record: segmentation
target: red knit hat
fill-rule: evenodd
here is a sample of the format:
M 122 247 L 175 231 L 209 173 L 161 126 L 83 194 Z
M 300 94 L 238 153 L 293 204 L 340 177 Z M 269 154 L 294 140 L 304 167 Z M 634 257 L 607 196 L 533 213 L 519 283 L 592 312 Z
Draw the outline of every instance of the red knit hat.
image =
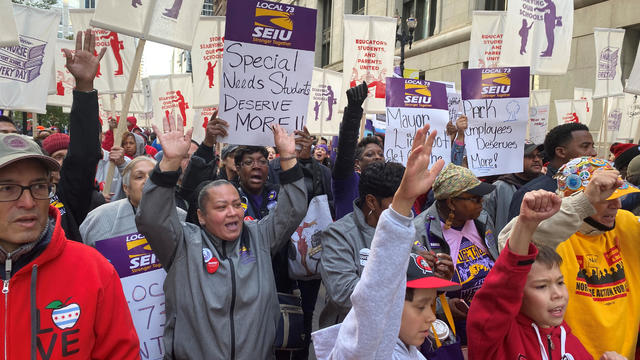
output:
M 65 134 L 59 133 L 54 133 L 46 138 L 42 143 L 42 147 L 51 155 L 57 151 L 63 149 L 67 149 L 69 145 L 69 136 Z
M 610 148 L 610 152 L 612 152 L 615 158 L 619 157 L 622 153 L 631 148 L 635 146 L 635 147 L 639 146 L 637 144 L 623 143 L 619 143 L 612 145 Z
M 128 116 L 127 119 L 128 124 L 127 125 L 129 131 L 131 132 L 133 128 L 137 127 L 137 120 L 135 116 Z

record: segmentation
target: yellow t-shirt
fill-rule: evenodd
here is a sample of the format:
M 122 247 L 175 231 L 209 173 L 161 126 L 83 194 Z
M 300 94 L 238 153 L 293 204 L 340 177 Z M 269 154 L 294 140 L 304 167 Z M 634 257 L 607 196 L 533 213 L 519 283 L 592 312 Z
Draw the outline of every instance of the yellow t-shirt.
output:
M 601 235 L 588 236 L 577 232 L 558 246 L 557 251 L 563 258 L 562 270 L 569 293 L 569 301 L 565 319 L 573 332 L 596 360 L 606 351 L 615 351 L 630 359 L 634 358 L 640 322 L 640 223 L 638 218 L 628 211 L 618 210 L 615 228 Z

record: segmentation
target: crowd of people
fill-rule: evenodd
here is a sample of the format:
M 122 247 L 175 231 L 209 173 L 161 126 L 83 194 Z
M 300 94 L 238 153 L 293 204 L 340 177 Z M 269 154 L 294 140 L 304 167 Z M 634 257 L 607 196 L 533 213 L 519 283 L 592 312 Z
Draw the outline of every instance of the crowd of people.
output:
M 317 359 L 639 359 L 640 299 L 640 247 L 636 243 L 640 230 L 640 147 L 635 144 L 613 144 L 611 160 L 597 158 L 589 128 L 580 123 L 562 124 L 550 130 L 543 144 L 524 143 L 523 171 L 494 178 L 477 178 L 466 166 L 465 133 L 469 121 L 463 116 L 447 126 L 452 157 L 431 163 L 431 152 L 437 132 L 427 126 L 417 131 L 406 165 L 384 161 L 384 136 L 359 137 L 367 83 L 350 88 L 337 142 L 314 136 L 305 128 L 290 133 L 278 126 L 273 126 L 273 147 L 220 144 L 230 124 L 214 115 L 200 144 L 179 120 L 164 118 L 162 127 L 142 130 L 133 116 L 126 119 L 128 132 L 116 140 L 117 119 L 109 119 L 109 130 L 101 134 L 97 91 L 92 86 L 102 53 L 94 55 L 95 35 L 89 31 L 78 34 L 74 54 L 67 50 L 67 67 L 76 80 L 68 133 L 42 133 L 34 139 L 18 134 L 11 117 L 0 117 L 0 264 L 4 265 L 1 311 L 5 318 L 1 338 L 4 359 L 141 359 L 140 343 L 115 265 L 94 249 L 100 241 L 138 232 L 144 238 L 167 275 L 163 285 L 165 304 L 162 345 L 165 359 L 308 359 L 312 347 Z M 325 199 L 331 223 L 311 236 L 309 250 L 302 235 L 310 209 L 319 198 Z M 299 251 L 303 260 L 318 262 L 302 276 L 291 269 Z M 115 167 L 113 178 L 107 181 L 109 165 Z M 305 245 L 294 245 L 294 233 Z

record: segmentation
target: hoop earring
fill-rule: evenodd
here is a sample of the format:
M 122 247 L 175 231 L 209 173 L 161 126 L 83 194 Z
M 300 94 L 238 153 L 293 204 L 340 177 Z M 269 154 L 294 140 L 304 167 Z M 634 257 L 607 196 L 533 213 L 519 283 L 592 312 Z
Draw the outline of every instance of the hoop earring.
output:
M 454 210 L 450 210 L 449 214 L 444 225 L 444 230 L 446 230 L 450 229 L 455 216 Z
M 367 217 L 372 215 L 373 211 L 374 210 L 370 210 L 370 211 L 367 215 Z

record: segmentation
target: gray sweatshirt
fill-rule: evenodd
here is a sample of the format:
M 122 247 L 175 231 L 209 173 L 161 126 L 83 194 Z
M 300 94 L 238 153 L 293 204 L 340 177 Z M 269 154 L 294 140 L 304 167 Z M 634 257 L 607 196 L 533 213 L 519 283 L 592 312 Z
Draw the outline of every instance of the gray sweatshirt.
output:
M 366 359 L 394 360 L 407 359 L 425 359 L 414 346 L 406 347 L 398 337 L 404 305 L 406 282 L 406 270 L 408 266 L 409 256 L 415 235 L 415 229 L 412 222 L 412 217 L 405 217 L 396 212 L 390 207 L 381 214 L 371 246 L 371 250 L 361 278 L 357 284 L 351 296 L 352 307 L 342 323 L 314 332 L 312 336 L 317 360 L 330 359 L 349 359 L 353 360 Z
M 280 174 L 281 186 L 277 205 L 271 213 L 259 221 L 244 221 L 241 236 L 234 241 L 222 241 L 195 224 L 179 222 L 175 206 L 174 189 L 180 172 L 161 172 L 158 167 L 154 169 L 144 187 L 142 199 L 136 217 L 136 224 L 140 232 L 145 235 L 154 252 L 168 272 L 164 285 L 166 301 L 166 322 L 164 334 L 165 359 L 270 359 L 273 355 L 272 349 L 279 317 L 279 307 L 270 257 L 283 246 L 305 216 L 307 209 L 307 194 L 301 169 L 297 166 Z M 205 258 L 216 258 L 220 266 L 212 273 L 208 273 Z

